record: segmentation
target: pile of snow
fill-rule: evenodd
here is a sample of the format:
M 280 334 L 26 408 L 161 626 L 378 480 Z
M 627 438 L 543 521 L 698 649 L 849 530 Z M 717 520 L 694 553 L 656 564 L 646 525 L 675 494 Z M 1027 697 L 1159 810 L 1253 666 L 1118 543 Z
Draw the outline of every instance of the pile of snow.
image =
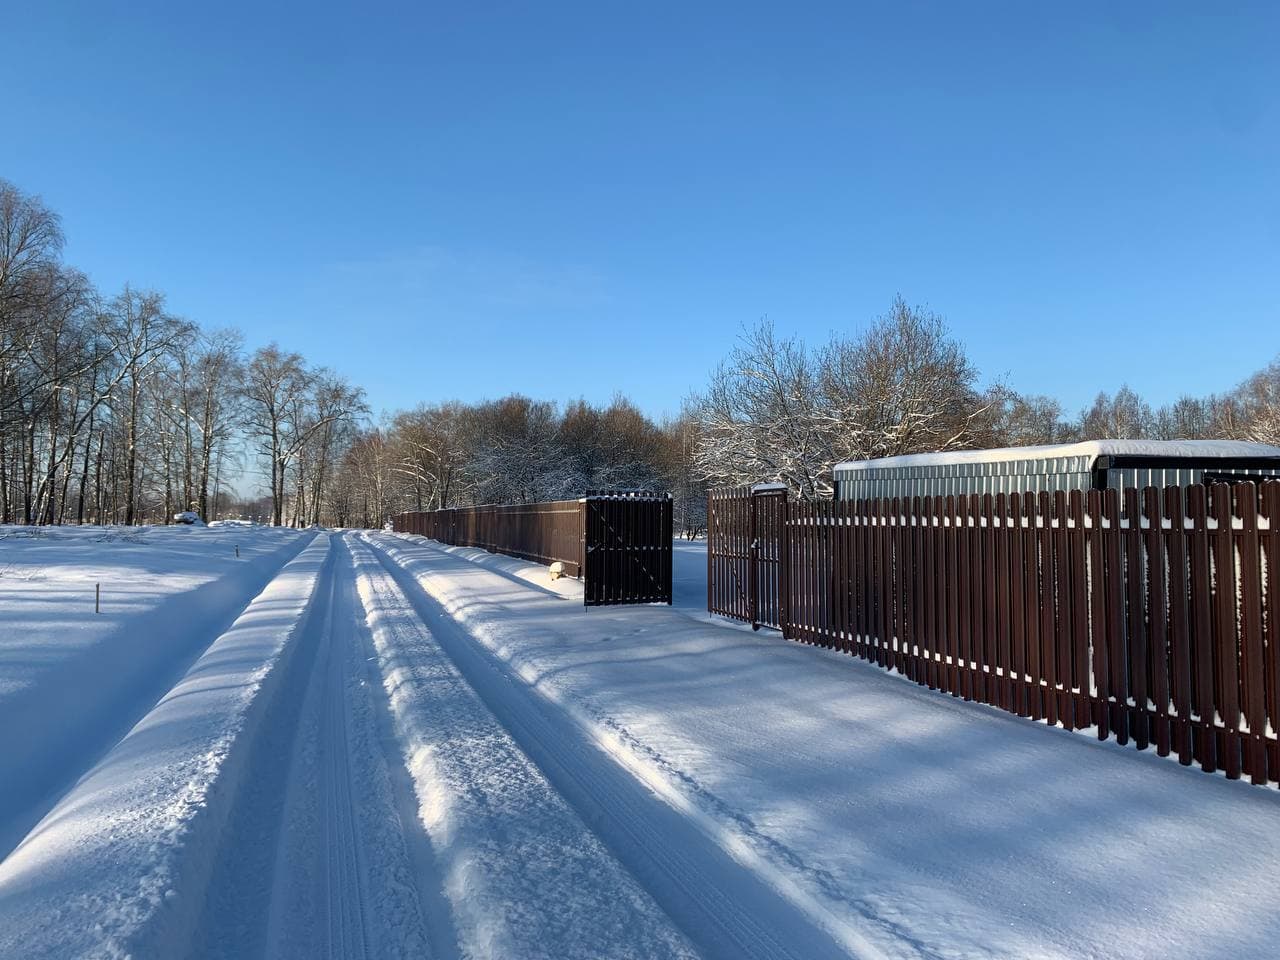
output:
M 197 526 L 205 526 L 204 522 L 197 512 L 193 511 L 182 511 L 173 516 L 174 523 Z

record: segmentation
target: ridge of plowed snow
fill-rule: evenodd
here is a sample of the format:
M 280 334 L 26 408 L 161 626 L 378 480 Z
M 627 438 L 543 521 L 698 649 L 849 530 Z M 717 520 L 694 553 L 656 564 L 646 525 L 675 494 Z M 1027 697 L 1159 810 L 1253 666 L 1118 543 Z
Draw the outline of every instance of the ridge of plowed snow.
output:
M 236 787 L 240 762 L 294 640 L 306 629 L 313 595 L 329 553 L 329 537 L 320 534 L 268 584 L 228 629 L 200 657 L 178 684 L 75 786 L 0 866 L 0 956 L 29 958 L 178 956 L 186 949 L 183 938 L 202 896 L 219 830 Z
M 0 528 L 0 730 L 23 732 L 10 738 L 0 753 L 0 857 L 7 855 L 62 794 L 141 718 L 305 542 L 296 532 L 257 528 L 220 531 L 188 527 L 146 528 Z M 102 583 L 102 613 L 94 614 L 96 583 Z

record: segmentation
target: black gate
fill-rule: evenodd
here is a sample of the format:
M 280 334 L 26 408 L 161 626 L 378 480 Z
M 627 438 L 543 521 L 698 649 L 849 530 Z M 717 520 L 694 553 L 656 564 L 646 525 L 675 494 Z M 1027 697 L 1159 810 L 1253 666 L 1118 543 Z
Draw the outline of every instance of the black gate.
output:
M 636 493 L 588 496 L 582 500 L 584 540 L 584 603 L 588 606 L 598 605 L 672 602 L 672 501 L 670 496 Z

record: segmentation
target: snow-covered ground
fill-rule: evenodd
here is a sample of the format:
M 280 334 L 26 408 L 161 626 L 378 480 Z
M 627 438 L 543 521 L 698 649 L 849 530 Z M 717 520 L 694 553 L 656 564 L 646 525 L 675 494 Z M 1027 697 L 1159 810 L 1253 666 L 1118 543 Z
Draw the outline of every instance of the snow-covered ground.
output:
M 297 533 L 259 528 L 218 530 L 178 526 L 153 528 L 40 528 L 0 527 L 0 729 L 7 732 L 0 751 L 0 855 L 4 856 L 81 774 L 135 724 L 303 544 Z
M 1028 957 L 1269 957 L 1280 934 L 1280 795 L 932 693 L 861 662 L 706 616 L 704 545 L 677 542 L 674 607 L 582 608 L 580 586 L 525 562 L 387 533 L 308 534 L 214 525 L 209 528 L 0 532 L 0 832 L 0 957 Z M 103 613 L 94 615 L 92 585 L 103 583 Z

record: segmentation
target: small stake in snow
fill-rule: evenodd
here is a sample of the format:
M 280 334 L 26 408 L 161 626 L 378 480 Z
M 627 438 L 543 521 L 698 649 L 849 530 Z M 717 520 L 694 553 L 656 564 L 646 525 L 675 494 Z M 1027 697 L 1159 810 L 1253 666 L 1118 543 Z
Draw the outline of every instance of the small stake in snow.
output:
M 236 558 L 239 558 L 240 554 L 239 555 L 239 550 L 238 543 L 235 547 L 235 554 Z
M 95 584 L 95 614 L 100 613 L 100 582 Z

